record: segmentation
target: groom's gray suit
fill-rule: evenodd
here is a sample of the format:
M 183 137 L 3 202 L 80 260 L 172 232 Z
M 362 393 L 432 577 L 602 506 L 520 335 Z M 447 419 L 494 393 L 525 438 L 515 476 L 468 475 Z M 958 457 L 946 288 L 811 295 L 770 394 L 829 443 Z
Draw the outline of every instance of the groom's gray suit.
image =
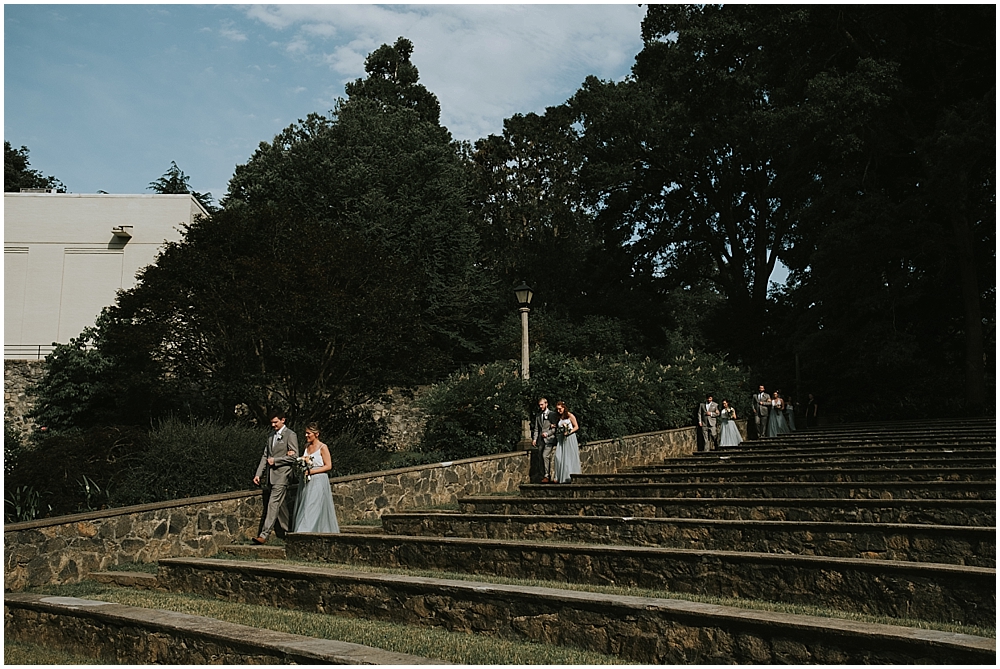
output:
M 288 509 L 285 503 L 287 488 L 294 480 L 294 464 L 299 452 L 296 432 L 283 425 L 280 430 L 272 432 L 268 437 L 256 474 L 262 484 L 266 481 L 269 485 L 261 485 L 264 489 L 263 499 L 267 510 L 258 535 L 265 540 L 268 538 L 274 527 L 276 521 L 287 531 L 291 529 Z M 274 465 L 268 465 L 268 457 L 274 458 Z M 295 456 L 288 456 L 289 449 L 294 452 Z M 267 479 L 263 479 L 266 471 Z

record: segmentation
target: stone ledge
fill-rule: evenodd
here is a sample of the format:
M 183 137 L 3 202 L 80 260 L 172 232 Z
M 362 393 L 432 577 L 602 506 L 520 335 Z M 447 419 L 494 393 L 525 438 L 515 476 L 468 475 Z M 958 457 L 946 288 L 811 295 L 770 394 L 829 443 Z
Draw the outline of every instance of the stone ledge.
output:
M 996 502 L 992 500 L 946 500 L 814 498 L 694 498 L 644 497 L 532 498 L 500 496 L 473 497 L 458 497 L 458 502 L 464 511 L 470 513 L 486 513 L 556 515 L 578 514 L 607 516 L 705 518 L 737 520 L 809 520 L 839 522 L 874 522 L 938 524 L 983 527 L 996 527 Z
M 792 554 L 941 563 L 996 568 L 996 527 L 844 522 L 621 517 L 588 515 L 462 514 L 427 513 L 384 514 L 382 520 L 386 533 L 411 536 L 445 536 L 523 541 L 554 541 L 693 549 Z
M 170 664 L 246 663 L 325 664 L 376 664 L 403 665 L 448 663 L 356 644 L 308 637 L 239 625 L 205 617 L 161 610 L 152 610 L 92 600 L 19 593 L 5 595 L 5 638 L 41 643 L 94 657 L 116 657 L 118 661 L 130 664 L 162 663 Z
M 431 537 L 324 535 L 288 535 L 286 547 L 289 559 L 447 571 L 589 584 L 632 586 L 705 595 L 734 596 L 778 602 L 809 604 L 850 612 L 987 626 L 995 626 L 995 569 L 942 564 L 778 554 L 624 546 L 602 546 L 535 541 L 512 541 Z
M 220 591 L 239 601 L 445 628 L 450 630 L 577 646 L 640 663 L 686 663 L 695 662 L 760 664 L 778 662 L 840 664 L 887 663 L 991 663 L 995 657 L 995 639 L 880 624 L 751 610 L 671 599 L 650 598 L 390 574 L 357 573 L 344 568 L 287 566 L 204 559 L 171 559 L 160 562 L 163 589 L 215 597 Z
M 591 483 L 572 483 L 567 485 L 521 484 L 521 496 L 534 498 L 603 496 L 688 497 L 723 499 L 729 497 L 754 497 L 765 498 L 778 497 L 872 499 L 996 499 L 996 481 L 866 482 L 791 482 L 678 483 L 597 484 Z

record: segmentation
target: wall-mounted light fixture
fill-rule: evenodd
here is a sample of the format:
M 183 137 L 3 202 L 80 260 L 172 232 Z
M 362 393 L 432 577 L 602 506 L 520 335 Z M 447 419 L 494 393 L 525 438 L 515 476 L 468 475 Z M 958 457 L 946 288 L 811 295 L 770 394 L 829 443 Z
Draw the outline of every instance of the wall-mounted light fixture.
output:
M 128 225 L 123 225 L 121 226 L 113 227 L 112 232 L 114 236 L 120 238 L 127 239 L 132 237 L 131 231 L 134 226 Z

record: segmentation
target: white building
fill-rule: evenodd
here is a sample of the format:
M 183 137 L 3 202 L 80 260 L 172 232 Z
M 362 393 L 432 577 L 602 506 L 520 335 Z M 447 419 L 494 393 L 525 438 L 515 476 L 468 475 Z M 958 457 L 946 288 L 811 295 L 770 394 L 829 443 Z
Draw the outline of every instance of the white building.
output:
M 130 195 L 39 193 L 4 193 L 4 359 L 36 359 L 50 353 L 54 343 L 67 343 L 93 324 L 104 307 L 113 304 L 118 290 L 134 287 L 137 271 L 152 263 L 165 242 L 180 240 L 182 226 L 207 213 L 192 195 Z

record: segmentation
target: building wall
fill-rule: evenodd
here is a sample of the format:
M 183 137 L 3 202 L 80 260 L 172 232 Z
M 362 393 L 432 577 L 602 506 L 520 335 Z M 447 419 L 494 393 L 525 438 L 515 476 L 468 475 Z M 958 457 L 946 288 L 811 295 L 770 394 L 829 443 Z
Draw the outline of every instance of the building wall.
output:
M 26 193 L 4 193 L 4 280 L 5 302 L 4 332 L 5 358 L 24 359 L 39 358 L 50 352 L 54 342 L 67 343 L 93 322 L 104 307 L 113 304 L 118 290 L 135 286 L 137 272 L 154 261 L 165 242 L 180 240 L 182 226 L 193 222 L 196 215 L 207 213 L 191 195 L 141 195 Z M 112 229 L 128 225 L 131 237 L 116 236 Z

